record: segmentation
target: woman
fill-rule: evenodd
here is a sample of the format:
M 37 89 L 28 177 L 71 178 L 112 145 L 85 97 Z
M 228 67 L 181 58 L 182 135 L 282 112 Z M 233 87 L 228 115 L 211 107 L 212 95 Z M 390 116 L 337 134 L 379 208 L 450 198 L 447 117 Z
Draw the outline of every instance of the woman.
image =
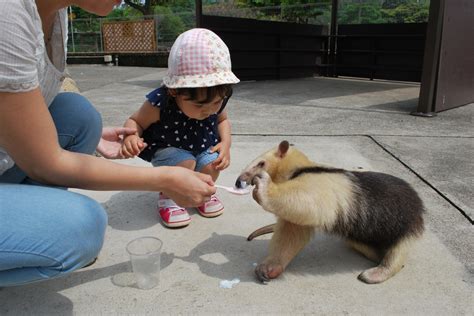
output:
M 169 196 L 182 206 L 198 206 L 208 200 L 215 191 L 211 177 L 179 167 L 145 168 L 128 166 L 90 155 L 97 149 L 106 158 L 119 158 L 121 136 L 135 133 L 130 129 L 102 129 L 101 117 L 86 98 L 74 93 L 57 93 L 64 76 L 67 26 L 66 7 L 76 5 L 89 12 L 100 15 L 107 15 L 121 0 L 2 0 L 0 4 L 0 130 L 0 286 L 19 285 L 65 275 L 92 262 L 102 246 L 107 221 L 105 211 L 98 203 L 84 196 L 63 189 L 70 187 L 94 190 L 138 190 L 159 191 Z

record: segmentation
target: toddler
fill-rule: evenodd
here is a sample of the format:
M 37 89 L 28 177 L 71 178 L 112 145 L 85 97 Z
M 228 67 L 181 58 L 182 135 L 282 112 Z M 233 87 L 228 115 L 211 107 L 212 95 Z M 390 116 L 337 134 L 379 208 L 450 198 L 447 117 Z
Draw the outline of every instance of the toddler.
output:
M 125 138 L 121 149 L 123 157 L 133 157 L 137 155 L 143 159 L 151 162 L 153 166 L 180 166 L 211 175 L 215 182 L 220 172 L 229 166 L 231 140 L 230 123 L 224 108 L 232 94 L 232 85 L 238 83 L 239 79 L 231 72 L 231 61 L 229 51 L 224 42 L 212 31 L 196 27 L 179 35 L 171 49 L 168 61 L 168 74 L 164 77 L 162 86 L 147 94 L 145 103 L 125 122 L 125 126 L 136 128 L 138 132 Z M 172 227 L 182 227 L 188 225 L 191 219 L 186 209 L 178 205 L 168 197 L 160 193 L 158 207 L 158 212 L 165 226 Z M 197 210 L 203 217 L 216 217 L 223 213 L 224 208 L 221 202 L 215 195 Z

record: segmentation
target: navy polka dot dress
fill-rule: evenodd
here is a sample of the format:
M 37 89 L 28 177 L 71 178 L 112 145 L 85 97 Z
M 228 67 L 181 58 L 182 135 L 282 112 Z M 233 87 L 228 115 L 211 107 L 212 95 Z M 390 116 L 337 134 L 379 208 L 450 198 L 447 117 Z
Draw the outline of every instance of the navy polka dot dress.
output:
M 151 161 L 155 152 L 159 149 L 169 147 L 173 147 L 183 149 L 191 152 L 196 155 L 219 143 L 219 137 L 217 127 L 217 118 L 218 114 L 214 114 L 203 120 L 198 120 L 187 117 L 179 108 L 173 98 L 168 96 L 166 87 L 161 87 L 149 93 L 146 97 L 151 104 L 160 109 L 160 120 L 152 124 L 143 132 L 142 136 L 148 145 L 140 154 L 139 157 L 147 161 Z M 219 112 L 219 113 L 224 109 L 225 103 Z

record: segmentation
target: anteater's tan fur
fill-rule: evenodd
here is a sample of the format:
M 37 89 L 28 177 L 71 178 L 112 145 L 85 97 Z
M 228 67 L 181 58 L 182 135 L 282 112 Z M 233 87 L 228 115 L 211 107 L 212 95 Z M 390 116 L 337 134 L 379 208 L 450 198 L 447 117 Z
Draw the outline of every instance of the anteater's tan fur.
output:
M 290 262 L 310 240 L 314 231 L 319 231 L 336 234 L 345 238 L 350 246 L 379 264 L 377 267 L 366 270 L 359 275 L 359 279 L 367 283 L 380 283 L 391 277 L 403 267 L 408 249 L 412 241 L 421 236 L 423 229 L 423 204 L 414 190 L 403 180 L 383 173 L 367 172 L 355 172 L 319 165 L 311 161 L 300 151 L 283 141 L 278 147 L 263 154 L 246 167 L 237 180 L 236 185 L 241 188 L 243 181 L 255 185 L 253 197 L 265 210 L 276 215 L 277 219 L 268 255 L 256 268 L 256 275 L 263 282 L 279 276 Z M 256 237 L 261 232 L 255 232 L 248 239 Z

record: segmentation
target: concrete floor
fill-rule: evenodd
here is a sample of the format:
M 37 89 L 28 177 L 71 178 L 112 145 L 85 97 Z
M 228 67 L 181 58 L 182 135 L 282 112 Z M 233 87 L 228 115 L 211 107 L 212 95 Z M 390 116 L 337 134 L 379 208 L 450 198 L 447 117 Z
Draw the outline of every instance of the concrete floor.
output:
M 315 161 L 349 169 L 373 170 L 393 174 L 412 184 L 423 200 L 427 209 L 425 234 L 412 252 L 404 269 L 393 278 L 379 285 L 367 285 L 355 279 L 361 271 L 373 266 L 371 262 L 350 250 L 342 241 L 332 236 L 318 235 L 292 262 L 283 276 L 265 285 L 256 282 L 253 272 L 255 264 L 265 257 L 270 234 L 249 242 L 245 239 L 254 229 L 274 221 L 273 215 L 265 212 L 248 196 L 235 196 L 221 191 L 220 196 L 227 209 L 219 218 L 207 219 L 192 211 L 192 222 L 186 229 L 170 230 L 161 225 L 155 211 L 158 194 L 150 192 L 99 192 L 76 190 L 102 202 L 110 216 L 105 244 L 97 262 L 64 278 L 26 286 L 0 289 L 0 315 L 44 314 L 77 315 L 121 314 L 340 314 L 473 315 L 474 305 L 474 177 L 473 104 L 442 112 L 433 118 L 410 117 L 409 112 L 416 110 L 419 84 L 344 79 L 308 78 L 278 81 L 244 82 L 237 85 L 228 107 L 233 132 L 232 165 L 220 175 L 218 183 L 231 186 L 242 168 L 259 154 L 286 139 L 297 146 Z M 85 65 L 70 67 L 70 72 L 82 91 L 102 113 L 105 125 L 120 125 L 143 102 L 145 94 L 158 85 L 166 69 Z M 125 249 L 126 243 L 137 236 L 154 235 L 164 241 L 160 284 L 156 289 L 146 291 L 135 288 L 131 279 L 131 269 Z M 232 289 L 223 289 L 219 285 L 222 280 L 240 279 Z M 138 158 L 119 162 L 147 166 Z

